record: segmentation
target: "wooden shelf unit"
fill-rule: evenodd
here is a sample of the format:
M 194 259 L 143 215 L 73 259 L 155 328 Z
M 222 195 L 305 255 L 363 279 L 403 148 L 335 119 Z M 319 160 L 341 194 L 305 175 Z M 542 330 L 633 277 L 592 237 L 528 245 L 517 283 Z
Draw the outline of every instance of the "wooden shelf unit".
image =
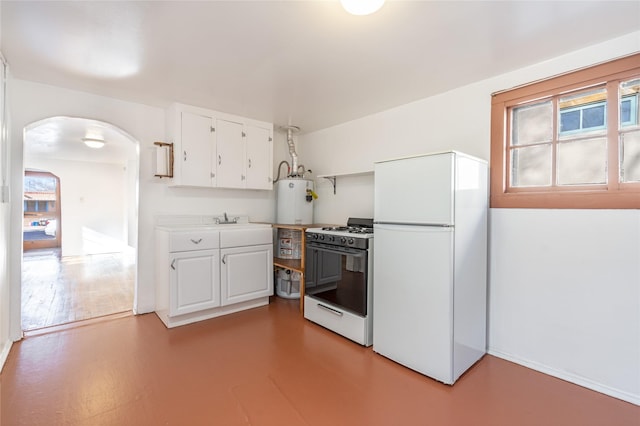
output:
M 299 231 L 301 232 L 301 259 L 285 259 L 274 256 L 274 268 L 282 268 L 291 270 L 300 273 L 300 304 L 299 308 L 301 313 L 304 313 L 305 268 L 306 254 L 306 244 L 305 233 L 306 229 L 327 226 L 323 224 L 290 225 L 287 224 L 272 224 L 272 227 L 277 230 L 280 229 L 287 229 Z M 277 241 L 277 234 L 274 240 Z

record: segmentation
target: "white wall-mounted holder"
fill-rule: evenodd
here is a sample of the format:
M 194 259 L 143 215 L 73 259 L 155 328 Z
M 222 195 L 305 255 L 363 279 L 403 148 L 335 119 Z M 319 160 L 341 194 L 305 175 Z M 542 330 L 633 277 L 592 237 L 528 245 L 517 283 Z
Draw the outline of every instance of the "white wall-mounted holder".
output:
M 319 176 L 319 178 L 323 178 L 330 181 L 332 183 L 333 189 L 333 193 L 335 196 L 336 192 L 336 186 L 337 178 L 334 174 L 334 176 Z
M 154 176 L 162 178 L 164 177 L 173 178 L 174 162 L 174 154 L 173 143 L 158 142 L 154 142 L 156 149 L 156 154 L 154 157 L 154 169 L 155 173 Z

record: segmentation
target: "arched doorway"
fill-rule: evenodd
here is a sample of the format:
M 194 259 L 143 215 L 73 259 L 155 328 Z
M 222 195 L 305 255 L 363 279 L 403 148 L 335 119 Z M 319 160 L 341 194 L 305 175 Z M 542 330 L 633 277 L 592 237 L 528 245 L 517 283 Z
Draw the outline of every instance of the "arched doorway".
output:
M 22 330 L 27 331 L 123 312 L 132 312 L 137 276 L 138 185 L 139 152 L 138 142 L 122 130 L 108 123 L 90 119 L 71 117 L 53 117 L 30 124 L 24 130 L 24 168 L 26 177 L 33 170 L 39 170 L 39 176 L 56 176 L 58 195 L 56 229 L 57 247 L 46 247 L 55 243 L 44 237 L 40 243 L 30 242 L 23 231 L 22 294 Z M 23 195 L 25 216 L 36 204 L 27 202 L 29 194 L 25 187 Z M 39 220 L 32 220 L 33 229 L 41 227 Z M 39 198 L 50 198 L 49 195 L 38 194 Z M 37 208 L 44 208 L 39 202 Z

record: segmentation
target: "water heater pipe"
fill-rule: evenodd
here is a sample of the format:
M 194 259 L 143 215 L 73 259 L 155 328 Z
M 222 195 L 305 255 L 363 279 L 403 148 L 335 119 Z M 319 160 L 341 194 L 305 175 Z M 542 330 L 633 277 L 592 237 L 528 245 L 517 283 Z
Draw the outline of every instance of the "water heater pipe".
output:
M 291 156 L 292 160 L 291 168 L 291 172 L 290 176 L 298 176 L 298 158 L 297 154 L 295 150 L 295 145 L 293 139 L 293 133 L 297 132 L 301 129 L 296 126 L 291 125 L 289 126 L 284 126 L 283 129 L 287 131 L 287 143 L 289 147 L 289 152 Z

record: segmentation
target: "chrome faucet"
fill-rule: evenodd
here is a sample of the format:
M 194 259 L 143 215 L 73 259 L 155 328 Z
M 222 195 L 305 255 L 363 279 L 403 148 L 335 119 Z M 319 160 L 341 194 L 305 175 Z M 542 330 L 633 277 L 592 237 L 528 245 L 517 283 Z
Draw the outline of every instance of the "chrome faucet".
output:
M 229 218 L 226 212 L 224 212 L 223 215 L 224 220 L 221 220 L 219 217 L 215 218 L 215 223 L 218 224 L 233 224 L 238 223 L 239 217 L 235 217 L 231 220 L 229 220 Z

